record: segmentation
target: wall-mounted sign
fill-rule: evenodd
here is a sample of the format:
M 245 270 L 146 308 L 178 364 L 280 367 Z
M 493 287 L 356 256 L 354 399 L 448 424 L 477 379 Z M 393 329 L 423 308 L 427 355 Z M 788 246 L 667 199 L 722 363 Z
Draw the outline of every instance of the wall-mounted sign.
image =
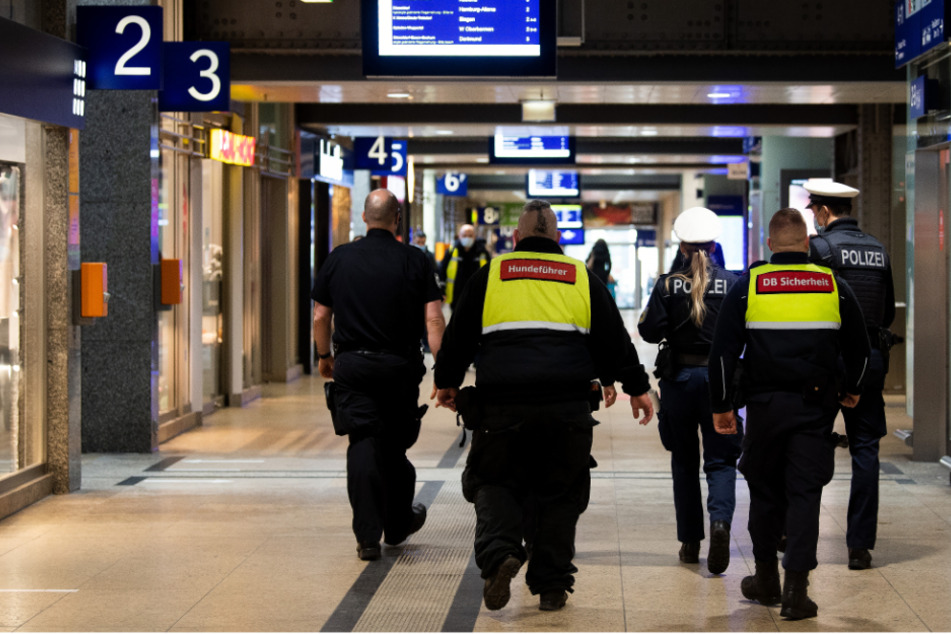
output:
M 380 137 L 359 137 L 354 139 L 355 169 L 368 169 L 375 175 L 400 175 L 405 176 L 407 172 L 407 164 L 406 141 L 393 139 L 388 137 L 378 136 Z
M 471 223 L 477 225 L 499 225 L 501 217 L 500 211 L 497 207 L 488 206 L 486 207 L 472 209 L 470 213 Z
M 458 196 L 463 197 L 467 195 L 467 187 L 468 183 L 466 174 L 454 172 L 448 172 L 436 181 L 436 190 L 438 194 L 449 196 Z
M 77 6 L 76 28 L 78 44 L 88 49 L 88 80 L 90 89 L 101 89 L 157 90 L 162 87 L 162 68 L 163 10 L 158 6 Z
M 159 108 L 163 111 L 201 112 L 230 110 L 231 95 L 230 90 L 230 44 L 226 42 L 170 42 L 163 45 L 164 85 L 159 94 Z
M 223 129 L 211 129 L 210 139 L 209 158 L 226 163 L 245 166 L 250 166 L 254 164 L 256 141 L 254 137 L 239 135 Z
M 946 0 L 897 0 L 894 5 L 895 67 L 899 68 L 912 61 L 945 41 L 944 23 L 946 16 Z
M 48 35 L 7 19 L 0 18 L 0 56 L 3 60 L 0 81 L 6 89 L 0 92 L 0 112 L 21 117 L 77 129 L 85 127 L 86 53 L 82 48 L 70 42 Z

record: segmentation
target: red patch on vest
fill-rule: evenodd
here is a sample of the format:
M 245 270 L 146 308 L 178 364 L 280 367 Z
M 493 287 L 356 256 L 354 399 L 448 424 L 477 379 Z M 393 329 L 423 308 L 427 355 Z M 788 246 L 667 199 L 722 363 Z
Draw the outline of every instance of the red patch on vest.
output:
M 758 275 L 756 291 L 759 294 L 782 293 L 833 293 L 835 289 L 831 274 L 807 271 L 777 271 Z
M 576 282 L 577 271 L 575 265 L 566 263 L 545 260 L 527 259 L 514 259 L 502 261 L 500 268 L 500 279 L 503 281 L 523 279 L 529 279 L 560 282 L 572 284 Z

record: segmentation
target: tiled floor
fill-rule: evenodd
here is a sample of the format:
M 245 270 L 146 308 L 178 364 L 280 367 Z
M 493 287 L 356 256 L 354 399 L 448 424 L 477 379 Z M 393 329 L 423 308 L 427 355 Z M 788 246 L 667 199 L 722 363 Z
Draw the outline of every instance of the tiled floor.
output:
M 205 426 L 169 441 L 155 455 L 89 455 L 84 458 L 82 490 L 71 495 L 50 497 L 0 522 L 0 631 L 951 631 L 951 494 L 947 470 L 936 464 L 911 463 L 911 450 L 891 434 L 883 439 L 880 530 L 871 571 L 848 571 L 844 535 L 850 469 L 846 450 L 837 451 L 837 475 L 825 491 L 818 570 L 813 573 L 810 593 L 820 606 L 819 618 L 795 623 L 781 620 L 777 610 L 743 600 L 738 583 L 752 568 L 751 544 L 745 528 L 749 500 L 745 484 L 739 480 L 731 565 L 721 578 L 706 572 L 704 543 L 700 566 L 678 563 L 668 456 L 659 443 L 655 422 L 644 428 L 632 422 L 627 401 L 598 414 L 594 453 L 601 466 L 594 472 L 592 501 L 578 528 L 576 590 L 562 612 L 542 613 L 518 574 L 509 605 L 493 613 L 481 607 L 481 581 L 470 556 L 474 514 L 461 495 L 459 480 L 464 457 L 453 415 L 443 409 L 429 411 L 419 443 L 409 452 L 418 470 L 418 497 L 430 506 L 428 523 L 402 547 L 385 549 L 382 561 L 366 563 L 356 559 L 344 478 L 346 440 L 333 435 L 322 397 L 322 379 L 308 376 L 289 385 L 267 385 L 264 397 L 242 409 L 225 409 L 206 419 Z M 889 429 L 909 427 L 901 402 L 889 401 Z M 429 374 L 422 387 L 428 397 Z

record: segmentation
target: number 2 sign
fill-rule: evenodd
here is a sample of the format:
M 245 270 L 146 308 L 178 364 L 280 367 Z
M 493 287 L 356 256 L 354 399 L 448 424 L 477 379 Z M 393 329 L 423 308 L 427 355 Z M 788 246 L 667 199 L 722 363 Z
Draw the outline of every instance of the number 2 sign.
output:
M 88 49 L 87 70 L 87 89 L 157 90 L 162 84 L 161 62 L 162 58 L 162 8 L 158 6 L 78 6 L 77 11 L 77 43 Z

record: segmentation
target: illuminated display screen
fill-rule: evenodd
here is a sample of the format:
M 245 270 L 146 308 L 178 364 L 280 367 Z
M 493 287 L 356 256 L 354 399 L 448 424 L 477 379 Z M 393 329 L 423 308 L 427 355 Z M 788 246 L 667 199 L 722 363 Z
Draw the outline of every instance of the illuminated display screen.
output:
M 530 164 L 534 163 L 549 164 L 572 164 L 575 160 L 574 138 L 566 134 L 536 134 L 532 133 L 499 131 L 490 141 L 489 153 L 490 163 L 517 163 Z
M 555 2 L 548 0 L 361 0 L 364 41 L 364 74 L 370 76 L 408 75 L 418 76 L 555 76 L 555 53 L 556 43 Z
M 528 197 L 533 198 L 578 198 L 581 193 L 578 171 L 548 170 L 540 170 L 532 169 L 528 171 L 526 188 Z

